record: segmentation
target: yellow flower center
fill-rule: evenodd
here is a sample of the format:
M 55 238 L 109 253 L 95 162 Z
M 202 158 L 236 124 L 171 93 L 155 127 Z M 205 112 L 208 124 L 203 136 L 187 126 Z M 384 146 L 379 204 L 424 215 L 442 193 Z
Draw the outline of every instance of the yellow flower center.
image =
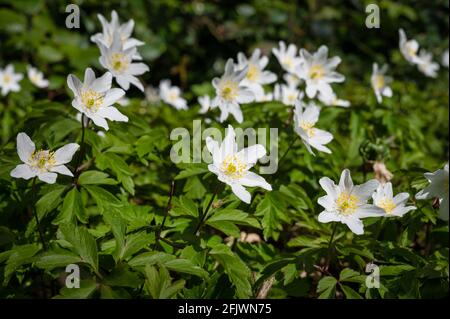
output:
M 396 206 L 393 201 L 392 199 L 384 198 L 379 201 L 378 200 L 377 206 L 385 210 L 386 213 L 389 214 L 396 208 Z
M 83 105 L 87 110 L 94 111 L 98 110 L 102 105 L 103 103 L 103 95 L 100 93 L 96 92 L 92 90 L 87 90 L 82 93 L 81 98 Z
M 359 201 L 357 197 L 346 192 L 342 192 L 336 200 L 337 209 L 342 215 L 346 215 L 346 216 L 350 215 L 354 213 L 357 207 Z
M 374 87 L 377 89 L 382 89 L 385 85 L 385 79 L 383 75 L 375 75 L 374 80 Z
M 301 128 L 307 133 L 308 137 L 312 138 L 315 134 L 315 131 L 314 124 L 310 122 L 301 122 L 300 125 Z
M 315 80 L 323 78 L 325 74 L 325 70 L 323 66 L 316 64 L 312 66 L 311 67 L 309 71 L 309 75 L 311 79 L 315 79 Z
M 407 43 L 407 51 L 410 56 L 416 56 L 417 52 L 417 51 L 412 45 L 408 45 Z
M 252 64 L 250 64 L 248 70 L 246 77 L 249 81 L 253 82 L 258 80 L 260 73 L 260 72 L 259 68 Z
M 239 158 L 235 155 L 228 155 L 224 160 L 221 165 L 221 169 L 224 174 L 234 179 L 238 179 L 243 177 L 245 174 L 247 170 L 247 164 L 243 163 L 240 158 Z
M 34 152 L 33 152 L 30 157 L 29 161 L 32 167 L 36 168 L 41 171 L 47 171 L 48 169 L 56 164 L 56 160 L 54 158 L 54 152 L 52 151 L 43 150 L 39 150 Z
M 238 85 L 234 82 L 230 81 L 226 81 L 222 86 L 221 90 L 220 95 L 224 100 L 228 101 L 232 101 L 236 99 L 238 92 Z
M 124 54 L 119 53 L 115 53 L 111 55 L 110 62 L 113 69 L 117 72 L 121 73 L 126 70 L 128 69 L 130 62 Z
M 10 75 L 9 74 L 5 74 L 3 79 L 5 84 L 6 83 L 12 82 L 11 81 L 12 79 Z
M 178 95 L 175 91 L 171 91 L 168 95 L 168 100 L 173 103 L 178 99 Z
M 293 66 L 293 59 L 290 57 L 284 57 L 282 60 L 282 64 L 288 68 L 292 68 Z

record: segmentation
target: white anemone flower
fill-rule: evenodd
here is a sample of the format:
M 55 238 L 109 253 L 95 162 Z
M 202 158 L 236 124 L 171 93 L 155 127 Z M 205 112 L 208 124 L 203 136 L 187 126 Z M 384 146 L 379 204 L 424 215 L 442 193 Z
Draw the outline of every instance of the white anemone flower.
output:
M 415 197 L 420 200 L 426 200 L 431 199 L 437 197 L 440 203 L 439 211 L 439 215 L 442 220 L 449 221 L 449 163 L 447 162 L 443 169 L 439 169 L 432 173 L 429 172 L 424 174 L 425 178 L 431 183 L 424 189 L 417 193 Z
M 436 78 L 438 74 L 437 73 L 437 72 L 440 68 L 439 64 L 435 62 L 433 62 L 433 57 L 432 53 L 430 53 L 422 49 L 419 54 L 417 65 L 419 70 L 420 71 L 424 74 L 429 77 Z
M 170 105 L 174 107 L 178 110 L 186 110 L 188 109 L 186 100 L 185 99 L 181 97 L 181 91 L 179 87 L 171 85 L 171 81 L 166 79 L 161 81 L 159 85 L 159 93 L 161 100 Z
M 325 95 L 331 95 L 332 89 L 329 83 L 342 82 L 346 79 L 343 75 L 334 71 L 341 61 L 340 57 L 335 57 L 328 59 L 328 50 L 327 46 L 323 45 L 312 55 L 304 49 L 300 49 L 300 55 L 303 61 L 298 70 L 298 74 L 301 79 L 305 80 L 306 84 L 306 93 L 309 98 L 314 98 L 318 92 Z
M 297 76 L 294 74 L 289 73 L 285 73 L 283 76 L 283 78 L 289 87 L 298 87 L 301 81 L 301 79 Z
M 242 70 L 236 71 L 234 69 L 234 64 L 232 59 L 229 59 L 225 66 L 225 74 L 220 78 L 215 78 L 212 80 L 212 84 L 216 92 L 216 96 L 212 102 L 212 106 L 220 108 L 221 112 L 220 122 L 226 121 L 230 113 L 233 115 L 238 123 L 243 123 L 243 115 L 239 104 L 253 102 L 255 98 L 254 93 L 246 87 L 241 84 L 246 75 L 248 69 L 247 67 Z
M 322 152 L 331 153 L 331 150 L 324 145 L 329 143 L 333 139 L 333 135 L 326 131 L 316 128 L 315 126 L 318 121 L 320 112 L 320 108 L 316 105 L 313 102 L 306 106 L 303 102 L 299 100 L 295 102 L 294 119 L 294 128 L 297 134 L 301 137 L 302 141 L 308 150 L 312 155 L 315 155 L 311 148 L 312 147 Z
M 40 88 L 44 88 L 48 87 L 49 83 L 50 82 L 46 79 L 44 77 L 43 73 L 36 68 L 29 66 L 27 68 L 27 74 L 28 78 L 32 84 L 33 83 L 36 87 Z
M 374 205 L 368 204 L 367 202 L 379 185 L 379 182 L 373 179 L 361 185 L 354 185 L 349 170 L 346 169 L 342 172 L 338 186 L 329 177 L 324 177 L 319 180 L 321 187 L 326 191 L 327 195 L 323 196 L 318 199 L 318 203 L 326 209 L 318 215 L 318 219 L 321 223 L 336 222 L 340 222 L 347 225 L 353 233 L 360 235 L 364 233 L 364 224 L 360 219 L 370 217 L 380 217 L 385 215 L 384 210 Z
M 346 107 L 344 108 L 350 107 L 351 103 L 347 100 L 339 99 L 334 92 L 329 93 L 331 94 L 325 94 L 319 93 L 318 98 L 320 102 L 327 106 L 333 106 Z
M 393 92 L 389 85 L 392 81 L 392 78 L 385 75 L 389 67 L 385 64 L 380 69 L 377 63 L 373 63 L 373 69 L 371 77 L 371 84 L 376 96 L 377 102 L 380 103 L 382 102 L 382 96 L 392 97 Z
M 449 51 L 448 49 L 442 54 L 441 63 L 444 67 L 449 68 Z
M 387 183 L 379 185 L 376 191 L 372 196 L 374 205 L 375 205 L 381 208 L 385 211 L 385 217 L 401 217 L 408 212 L 416 209 L 416 206 L 406 206 L 407 201 L 410 195 L 406 192 L 400 193 L 395 196 L 393 194 L 392 184 L 388 181 Z
M 57 178 L 57 173 L 73 177 L 72 172 L 64 165 L 71 161 L 74 154 L 79 148 L 79 145 L 75 143 L 71 143 L 64 146 L 55 151 L 43 150 L 36 151 L 35 145 L 26 133 L 19 133 L 17 136 L 17 152 L 23 164 L 19 164 L 10 173 L 11 177 L 18 178 L 29 179 L 35 177 L 44 182 L 51 184 L 55 183 Z
M 118 32 L 119 37 L 123 50 L 126 50 L 135 47 L 144 45 L 145 43 L 141 41 L 131 37 L 134 27 L 134 20 L 130 19 L 127 23 L 121 24 L 120 25 L 119 18 L 117 13 L 114 9 L 111 13 L 111 22 L 108 22 L 104 16 L 100 14 L 97 15 L 101 23 L 103 28 L 102 33 L 97 33 L 91 37 L 91 41 L 98 44 L 99 43 L 107 47 L 111 46 L 113 42 L 114 34 Z M 136 51 L 133 59 L 141 59 L 141 57 Z
M 296 87 L 283 84 L 281 84 L 275 89 L 279 91 L 275 95 L 278 96 L 278 100 L 279 100 L 284 104 L 288 106 L 294 106 L 296 101 L 300 100 L 302 99 L 304 94 L 299 90 Z
M 142 75 L 150 69 L 145 63 L 133 63 L 133 59 L 136 52 L 136 47 L 132 47 L 124 50 L 120 41 L 119 33 L 115 32 L 113 36 L 113 41 L 110 47 L 108 47 L 99 42 L 98 44 L 101 54 L 99 61 L 102 66 L 110 71 L 115 78 L 117 82 L 124 90 L 128 90 L 130 87 L 130 83 L 132 84 L 142 91 L 144 91 L 144 87 L 140 81 L 136 76 Z
M 211 99 L 209 95 L 204 95 L 200 97 L 198 97 L 198 103 L 200 104 L 201 108 L 199 112 L 200 114 L 204 114 L 208 112 L 208 110 L 213 109 L 216 107 L 212 107 L 212 103 Z
M 2 95 L 5 96 L 10 92 L 19 92 L 21 87 L 20 88 L 19 82 L 23 79 L 23 75 L 19 73 L 15 73 L 13 64 L 10 64 L 5 67 L 5 69 L 0 69 L 0 86 Z
M 399 47 L 402 54 L 407 61 L 411 64 L 417 64 L 419 61 L 418 55 L 419 49 L 419 45 L 417 41 L 413 39 L 409 40 L 407 38 L 405 33 L 403 29 L 399 29 Z
M 264 93 L 263 85 L 269 84 L 274 82 L 277 80 L 277 76 L 272 72 L 263 69 L 267 66 L 269 60 L 267 56 L 261 56 L 261 50 L 258 48 L 256 48 L 249 60 L 243 53 L 239 52 L 237 58 L 238 62 L 235 66 L 235 70 L 243 70 L 247 67 L 247 72 L 245 77 L 242 81 L 241 84 L 251 89 L 255 95 L 256 99 L 260 98 Z
M 285 42 L 281 41 L 279 43 L 279 48 L 273 48 L 272 51 L 278 60 L 280 64 L 284 70 L 290 73 L 295 73 L 297 69 L 302 62 L 302 60 L 297 54 L 297 47 L 293 44 L 289 44 L 287 48 Z
M 212 155 L 213 163 L 208 165 L 208 169 L 217 176 L 220 181 L 230 186 L 234 194 L 241 200 L 246 203 L 250 203 L 251 199 L 251 195 L 244 187 L 259 187 L 271 191 L 272 189 L 271 185 L 267 183 L 265 179 L 255 173 L 249 171 L 257 162 L 261 158 L 266 155 L 266 150 L 263 145 L 257 144 L 238 151 L 238 147 L 235 134 L 233 127 L 229 124 L 226 136 L 219 147 L 218 142 L 209 137 L 206 140 L 206 144 L 209 151 Z
M 125 93 L 122 89 L 116 88 L 111 88 L 112 76 L 110 72 L 106 72 L 103 76 L 96 78 L 94 72 L 90 67 L 85 70 L 84 81 L 83 83 L 75 76 L 71 74 L 68 76 L 67 81 L 69 87 L 74 94 L 74 98 L 72 101 L 72 106 L 80 112 L 84 114 L 93 121 L 95 125 L 100 126 L 106 130 L 110 129 L 106 120 L 126 122 L 129 120 L 126 116 L 119 112 L 117 108 L 111 106 L 123 97 Z

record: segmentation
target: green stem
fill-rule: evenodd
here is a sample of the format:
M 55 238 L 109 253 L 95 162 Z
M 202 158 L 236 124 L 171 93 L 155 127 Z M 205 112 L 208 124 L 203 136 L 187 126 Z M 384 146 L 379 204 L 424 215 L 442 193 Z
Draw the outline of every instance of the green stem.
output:
M 338 225 L 338 223 L 335 223 L 333 227 L 332 233 L 329 241 L 327 250 L 328 250 L 326 266 L 326 270 L 327 268 L 328 270 L 331 259 L 332 253 L 332 245 L 334 237 L 335 236 Z
M 85 123 L 85 116 L 83 112 L 81 119 L 82 131 L 80 146 L 80 151 L 74 173 L 74 177 L 77 178 L 78 174 L 78 171 L 83 159 L 85 151 L 85 145 L 84 141 L 85 137 L 85 126 L 84 121 Z
M 37 227 L 41 243 L 42 243 L 44 250 L 47 250 L 47 246 L 45 241 L 44 238 L 39 220 L 36 209 L 36 186 L 35 188 L 36 182 L 36 177 L 34 177 L 32 183 L 32 191 L 31 189 L 32 195 L 32 209 L 33 213 L 36 223 L 36 227 Z
M 155 246 L 157 243 L 161 238 L 160 236 L 166 221 L 168 213 L 170 210 L 172 206 L 172 204 L 171 204 L 175 189 L 175 183 L 172 179 L 170 193 L 169 192 L 169 197 L 166 208 L 164 212 L 164 215 L 163 220 L 160 226 L 157 231 L 155 241 Z
M 207 206 L 200 219 L 200 221 L 197 226 L 194 232 L 197 236 L 201 227 L 204 222 L 206 217 L 213 202 L 217 194 L 217 191 L 216 191 L 211 198 Z

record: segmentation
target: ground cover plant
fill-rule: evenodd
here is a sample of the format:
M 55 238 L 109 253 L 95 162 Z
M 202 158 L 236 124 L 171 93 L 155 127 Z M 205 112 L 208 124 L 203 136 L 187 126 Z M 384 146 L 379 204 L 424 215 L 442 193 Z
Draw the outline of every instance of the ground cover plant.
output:
M 284 1 L 76 1 L 73 7 L 63 1 L 0 1 L 0 298 L 339 298 L 448 298 L 449 271 L 448 196 L 449 191 L 448 2 L 368 1 L 306 1 L 301 3 Z

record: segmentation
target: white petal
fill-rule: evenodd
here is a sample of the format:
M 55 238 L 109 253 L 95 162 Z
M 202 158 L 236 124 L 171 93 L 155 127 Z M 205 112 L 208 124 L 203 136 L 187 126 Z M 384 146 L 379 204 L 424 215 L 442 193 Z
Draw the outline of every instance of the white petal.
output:
M 52 172 L 58 173 L 64 175 L 70 176 L 73 177 L 73 175 L 71 171 L 64 165 L 60 165 L 58 166 L 53 167 L 49 170 Z
M 378 180 L 372 179 L 363 184 L 354 186 L 352 193 L 354 195 L 360 199 L 361 201 L 366 202 L 370 197 L 371 199 L 372 195 L 375 191 L 379 185 L 379 184 Z
M 85 69 L 84 80 L 83 84 L 84 88 L 90 88 L 95 79 L 95 75 L 94 71 L 90 68 Z
M 213 158 L 213 162 L 217 164 L 222 162 L 222 159 L 220 151 L 220 147 L 217 141 L 216 141 L 209 136 L 206 139 L 206 145 Z
M 333 212 L 325 211 L 324 211 L 320 213 L 318 217 L 319 222 L 324 223 L 332 222 L 341 220 L 337 214 Z
M 397 205 L 402 204 L 402 203 L 406 202 L 409 197 L 409 194 L 405 192 L 404 192 L 396 195 L 393 199 L 394 204 Z
M 385 215 L 386 214 L 384 210 L 384 209 L 381 208 L 374 205 L 366 204 L 357 208 L 356 213 L 355 211 L 354 216 L 358 218 L 377 217 L 381 217 Z
M 17 165 L 10 173 L 10 176 L 14 178 L 22 178 L 27 180 L 31 178 L 36 176 L 36 174 L 31 168 L 31 167 L 25 164 L 19 164 L 21 165 Z
M 93 81 L 91 86 L 90 87 L 93 91 L 101 93 L 108 91 L 111 87 L 112 83 L 112 75 L 110 72 L 106 72 L 104 75 L 98 78 Z
M 353 182 L 351 177 L 350 172 L 348 169 L 344 169 L 341 174 L 340 180 L 339 182 L 339 186 L 342 192 L 343 191 L 350 191 L 353 187 Z
M 77 77 L 71 74 L 69 74 L 67 78 L 67 83 L 70 89 L 71 89 L 75 96 L 80 96 L 81 94 L 82 83 L 81 82 Z
M 253 165 L 261 158 L 266 155 L 266 150 L 264 146 L 260 144 L 258 144 L 245 148 L 238 152 L 237 156 L 243 160 L 246 163 Z
M 115 103 L 125 95 L 125 91 L 121 89 L 117 88 L 113 88 L 107 92 L 103 101 L 103 105 L 105 106 L 109 106 L 114 104 Z
M 449 202 L 448 193 L 447 196 L 443 198 L 441 202 L 440 201 L 439 216 L 442 220 L 447 221 L 449 220 Z
M 247 172 L 247 173 L 243 178 L 239 179 L 239 181 L 243 186 L 256 187 L 260 187 L 267 190 L 271 191 L 272 189 L 271 185 L 262 177 L 252 172 Z
M 240 103 L 249 103 L 253 102 L 255 97 L 252 91 L 250 90 L 240 90 L 238 95 L 237 98 L 237 102 Z
M 26 133 L 20 132 L 17 136 L 17 152 L 19 156 L 19 157 L 24 163 L 28 162 L 30 157 L 35 150 L 35 145 L 33 142 Z
M 46 173 L 38 174 L 38 179 L 42 181 L 50 184 L 54 184 L 55 183 L 57 178 L 57 174 L 55 173 L 48 172 Z
M 93 121 L 95 125 L 99 126 L 105 129 L 105 130 L 109 130 L 109 127 L 107 122 L 103 117 L 96 115 L 89 115 L 88 117 Z
M 330 178 L 326 177 L 322 177 L 319 181 L 319 183 L 323 189 L 324 189 L 327 194 L 328 195 L 335 199 L 338 195 L 338 188 L 334 182 Z
M 326 209 L 324 210 L 331 211 L 334 209 L 335 205 L 334 197 L 329 195 L 326 195 L 319 198 L 318 199 L 317 203 Z
M 351 231 L 357 235 L 361 235 L 364 234 L 364 225 L 362 221 L 358 219 L 354 218 L 348 218 L 343 221 L 348 227 L 349 227 Z
M 109 107 L 103 107 L 98 110 L 97 115 L 104 118 L 114 121 L 128 122 L 128 117 L 119 112 L 117 108 L 111 106 Z
M 234 194 L 245 203 L 249 204 L 251 200 L 251 194 L 241 185 L 237 184 L 233 184 L 231 187 Z
M 60 148 L 55 152 L 54 157 L 57 165 L 65 164 L 70 162 L 72 160 L 73 156 L 80 146 L 78 144 L 74 143 L 70 143 Z
M 130 74 L 135 75 L 141 75 L 146 72 L 149 71 L 149 67 L 146 64 L 142 63 L 131 63 L 129 69 Z
M 235 133 L 233 128 L 230 124 L 228 127 L 227 134 L 224 139 L 221 145 L 220 149 L 220 153 L 222 156 L 222 158 L 224 158 L 228 155 L 235 154 L 237 151 L 237 145 L 235 141 Z

